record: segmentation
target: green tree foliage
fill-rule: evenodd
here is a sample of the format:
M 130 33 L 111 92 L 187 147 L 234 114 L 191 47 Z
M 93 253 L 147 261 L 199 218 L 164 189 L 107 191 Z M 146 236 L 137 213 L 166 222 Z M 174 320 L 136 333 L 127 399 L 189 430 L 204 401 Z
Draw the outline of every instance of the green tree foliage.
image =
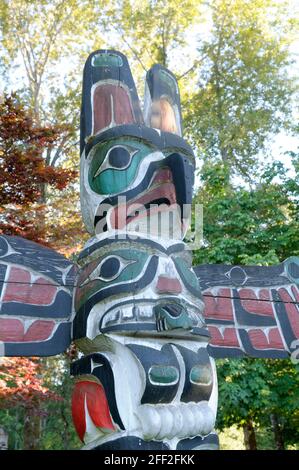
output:
M 176 57 L 178 50 L 186 45 L 188 39 L 187 34 L 191 27 L 200 20 L 200 14 L 203 0 L 170 0 L 166 2 L 162 0 L 115 0 L 111 14 L 111 19 L 110 23 L 112 30 L 117 32 L 129 54 L 133 56 L 141 65 L 144 71 L 156 62 L 168 66 L 171 57 Z M 176 60 L 175 65 L 179 66 Z
M 247 358 L 243 360 L 224 360 L 218 361 L 219 397 L 219 405 L 217 421 L 217 426 L 220 430 L 235 425 L 247 430 L 249 423 L 253 424 L 256 430 L 265 428 L 269 434 L 273 433 L 273 439 L 272 444 L 273 448 L 285 448 L 289 445 L 298 443 L 299 436 L 298 431 L 298 425 L 299 415 L 298 411 L 299 399 L 298 395 L 299 377 L 299 368 L 287 360 L 260 360 Z M 258 449 L 260 443 L 257 436 Z
M 188 111 L 188 131 L 204 158 L 221 160 L 229 164 L 232 173 L 238 173 L 251 180 L 261 152 L 265 151 L 269 138 L 289 125 L 292 108 L 291 100 L 294 90 L 294 80 L 290 76 L 290 66 L 292 62 L 289 48 L 297 27 L 288 1 L 278 2 L 274 0 L 213 0 L 209 2 L 211 14 L 211 31 L 199 46 L 199 53 L 201 58 L 198 87 L 194 95 L 187 97 L 185 107 Z
M 195 263 L 260 264 L 273 264 L 283 260 L 290 256 L 299 254 L 299 172 L 295 177 L 289 175 L 286 167 L 281 162 L 274 162 L 266 166 L 257 183 L 251 188 L 244 187 L 230 181 L 230 168 L 221 162 L 217 163 L 208 162 L 202 167 L 201 178 L 202 184 L 195 198 L 195 202 L 203 204 L 204 246 L 195 253 Z M 293 164 L 298 168 L 299 155 L 293 155 Z

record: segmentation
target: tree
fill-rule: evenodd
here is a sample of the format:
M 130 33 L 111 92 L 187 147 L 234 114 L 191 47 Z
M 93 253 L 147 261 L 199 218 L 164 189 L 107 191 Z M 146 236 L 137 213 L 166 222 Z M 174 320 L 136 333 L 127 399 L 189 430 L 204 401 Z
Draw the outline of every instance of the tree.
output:
M 195 253 L 194 263 L 261 264 L 274 264 L 285 259 L 290 256 L 299 254 L 299 172 L 295 177 L 288 175 L 288 169 L 280 162 L 273 162 L 266 166 L 255 186 L 250 188 L 233 184 L 230 180 L 230 168 L 222 163 L 206 163 L 202 169 L 201 180 L 202 184 L 195 198 L 195 203 L 203 203 L 204 237 L 204 246 Z M 298 167 L 298 155 L 293 155 L 294 168 Z
M 201 16 L 203 0 L 170 0 L 166 2 L 162 0 L 146 0 L 142 2 L 135 0 L 114 0 L 111 4 L 111 8 L 108 15 L 110 20 L 107 24 L 107 28 L 114 34 L 116 41 L 132 61 L 134 65 L 134 76 L 140 79 L 153 64 L 159 63 L 171 68 L 179 77 L 188 73 L 194 66 L 188 35 L 196 23 L 201 21 Z
M 256 172 L 259 162 L 259 155 L 266 152 L 266 146 L 272 136 L 289 126 L 292 112 L 292 97 L 296 89 L 294 79 L 289 74 L 292 61 L 290 45 L 293 40 L 297 25 L 288 1 L 277 2 L 273 0 L 214 0 L 209 2 L 211 14 L 211 31 L 199 46 L 199 54 L 202 60 L 198 72 L 199 80 L 197 92 L 186 98 L 184 107 L 187 111 L 187 129 L 203 158 L 228 164 L 232 174 L 237 173 L 250 181 Z
M 38 223 L 45 209 L 39 202 L 43 185 L 47 184 L 61 190 L 77 175 L 76 171 L 59 168 L 54 168 L 46 164 L 43 155 L 45 149 L 53 146 L 64 131 L 64 127 L 38 127 L 34 125 L 29 114 L 15 96 L 10 97 L 6 96 L 0 104 L 0 162 L 1 166 L 0 183 L 0 206 L 1 210 L 0 229 L 2 233 L 18 235 L 37 241 L 45 241 L 45 227 Z
M 43 402 L 54 401 L 58 401 L 62 399 L 43 385 L 41 377 L 41 363 L 35 358 L 28 359 L 26 358 L 2 358 L 0 364 L 0 412 L 12 408 L 19 408 L 23 416 L 24 425 L 22 432 L 24 441 L 23 445 L 25 449 L 36 449 L 38 446 L 38 442 L 40 435 L 40 418 L 46 414 L 42 406 Z
M 44 150 L 54 145 L 60 135 L 64 131 L 64 127 L 39 127 L 34 125 L 29 113 L 19 101 L 16 96 L 9 97 L 5 96 L 0 105 L 0 162 L 1 166 L 0 181 L 0 233 L 20 235 L 46 244 L 47 240 L 44 224 L 37 223 L 41 214 L 45 213 L 45 208 L 39 204 L 42 185 L 46 183 L 60 191 L 76 176 L 76 171 L 60 168 L 54 168 L 46 164 L 43 155 Z M 45 402 L 49 400 L 60 400 L 59 395 L 50 391 L 43 383 L 40 360 L 24 358 L 1 359 L 0 378 L 0 394 L 2 417 L 4 410 L 11 408 L 13 413 L 17 412 L 22 417 L 24 425 L 21 433 L 24 437 L 23 446 L 28 449 L 37 448 L 40 436 L 41 417 L 45 416 Z M 10 415 L 3 418 L 11 431 Z

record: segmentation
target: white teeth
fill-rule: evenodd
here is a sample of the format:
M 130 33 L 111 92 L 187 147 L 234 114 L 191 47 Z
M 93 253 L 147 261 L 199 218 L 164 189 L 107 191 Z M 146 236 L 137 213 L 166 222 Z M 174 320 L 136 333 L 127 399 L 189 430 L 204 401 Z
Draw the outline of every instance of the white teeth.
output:
M 179 403 L 171 405 L 141 405 L 138 410 L 138 416 L 142 429 L 143 435 L 146 440 L 151 439 L 163 440 L 164 439 L 171 439 L 176 436 L 182 438 L 193 437 L 197 435 L 203 436 L 207 435 L 213 430 L 215 423 L 215 417 L 211 408 L 209 407 L 208 402 L 203 401 L 199 403 Z
M 164 438 L 162 437 L 167 436 L 170 440 L 173 436 L 174 437 L 172 432 L 171 432 L 174 427 L 174 417 L 170 410 L 166 407 L 165 408 L 161 408 L 160 407 L 159 412 L 161 419 L 161 425 L 160 430 L 157 436 L 155 437 L 159 440 Z
M 153 307 L 149 305 L 145 305 L 147 306 L 142 306 L 139 308 L 138 306 L 138 318 L 143 319 L 147 319 L 154 318 Z
M 131 308 L 127 308 L 121 311 L 122 313 L 121 318 L 124 319 L 129 319 L 136 318 L 135 312 L 134 311 L 134 307 L 133 310 Z
M 119 310 L 115 310 L 108 313 L 103 317 L 102 324 L 102 328 L 109 326 L 116 325 L 124 322 L 124 323 L 140 321 L 151 322 L 156 322 L 155 314 L 154 313 L 153 304 L 146 304 L 144 305 L 141 304 L 137 305 L 125 305 Z M 201 327 L 203 323 L 198 313 L 191 308 L 189 310 L 189 314 L 192 320 L 193 326 Z M 164 320 L 161 324 L 161 330 L 168 330 Z
M 174 406 L 173 412 L 174 416 L 174 423 L 175 435 L 178 434 L 180 434 L 180 432 L 183 426 L 183 413 L 180 411 L 183 411 L 184 406 L 180 407 L 181 406 Z
M 120 311 L 114 311 L 116 312 L 112 312 L 104 317 L 103 326 L 108 325 L 115 323 L 117 323 L 120 317 Z
M 188 434 L 190 431 L 190 436 L 191 436 L 195 435 L 196 433 L 194 416 L 189 407 L 190 406 L 185 406 L 184 409 L 184 417 L 182 429 L 178 435 L 178 437 L 182 438 Z M 194 434 L 192 432 L 194 428 Z
M 110 312 L 104 315 L 102 323 L 102 328 L 113 325 L 119 324 L 123 322 L 135 322 L 139 320 L 147 321 L 151 320 L 155 321 L 153 310 L 153 307 L 150 305 L 140 306 L 134 306 L 130 305 L 126 306 L 119 310 Z
M 145 439 L 150 440 L 158 434 L 161 427 L 161 417 L 157 410 L 153 407 L 149 405 L 144 405 L 139 408 L 139 412 L 138 417 L 141 419 L 143 431 Z

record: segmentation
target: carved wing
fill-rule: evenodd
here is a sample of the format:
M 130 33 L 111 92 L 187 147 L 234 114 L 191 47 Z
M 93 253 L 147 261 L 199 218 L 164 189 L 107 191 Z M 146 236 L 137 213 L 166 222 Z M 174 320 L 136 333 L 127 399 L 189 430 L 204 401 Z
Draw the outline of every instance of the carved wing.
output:
M 211 355 L 218 358 L 247 356 L 263 358 L 287 358 L 295 346 L 294 341 L 299 338 L 299 257 L 291 257 L 281 264 L 273 266 L 241 266 L 219 265 L 203 265 L 195 267 L 194 270 L 199 280 L 205 304 L 205 317 L 211 336 L 209 351 Z
M 62 352 L 69 346 L 71 339 L 72 297 L 76 273 L 76 267 L 64 257 L 53 250 L 19 237 L 7 236 L 0 236 L 0 355 L 11 356 L 51 356 Z

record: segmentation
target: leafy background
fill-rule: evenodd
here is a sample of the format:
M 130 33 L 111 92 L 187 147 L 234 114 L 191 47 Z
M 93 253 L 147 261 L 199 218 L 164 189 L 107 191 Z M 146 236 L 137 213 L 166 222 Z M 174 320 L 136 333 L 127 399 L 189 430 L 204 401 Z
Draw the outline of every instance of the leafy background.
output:
M 93 50 L 101 48 L 118 49 L 127 54 L 141 95 L 145 71 L 154 63 L 159 62 L 171 68 L 178 78 L 182 99 L 185 135 L 196 151 L 198 168 L 194 201 L 203 205 L 204 223 L 204 245 L 194 253 L 194 263 L 275 264 L 292 255 L 299 255 L 299 185 L 297 48 L 298 44 L 298 3 L 292 0 L 115 0 L 107 2 L 100 0 L 3 0 L 0 4 L 0 102 L 1 131 L 0 136 L 0 228 L 3 233 L 16 233 L 51 246 L 74 260 L 88 237 L 83 227 L 80 216 L 78 179 L 79 157 L 78 135 L 82 69 L 87 56 Z M 217 423 L 222 449 L 297 449 L 299 444 L 299 418 L 298 367 L 287 361 L 242 359 L 218 361 L 219 409 Z M 68 372 L 70 361 L 78 355 L 73 346 L 66 354 L 52 358 L 42 359 L 9 358 L 0 360 L 0 424 L 8 433 L 10 449 L 76 449 L 81 445 L 75 434 L 70 415 L 71 381 Z

